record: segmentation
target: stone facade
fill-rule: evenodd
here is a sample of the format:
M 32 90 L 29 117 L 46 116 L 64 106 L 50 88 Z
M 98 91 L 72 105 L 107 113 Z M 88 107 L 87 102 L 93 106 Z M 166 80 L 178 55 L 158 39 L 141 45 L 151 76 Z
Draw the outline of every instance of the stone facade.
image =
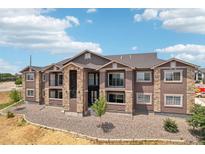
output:
M 26 88 L 25 85 L 26 87 L 25 82 L 26 82 L 25 79 L 25 73 L 23 73 L 22 76 L 22 96 L 24 101 L 26 98 Z
M 130 113 L 132 114 L 133 112 L 133 105 L 134 101 L 133 96 L 133 86 L 134 88 L 133 80 L 134 82 L 133 77 L 133 70 L 131 69 L 126 69 L 125 72 L 125 104 L 126 102 L 125 108 L 125 112 Z
M 160 81 L 161 83 L 160 78 L 160 68 L 156 68 L 154 71 L 154 95 L 153 97 L 154 101 L 153 99 L 154 107 L 154 112 L 159 112 L 161 111 L 160 100 L 160 96 L 161 92 L 160 87 Z
M 70 101 L 71 103 L 70 98 L 69 84 L 70 80 L 69 82 L 69 76 L 70 70 L 76 70 L 77 72 L 77 95 L 76 102 L 75 102 L 77 105 L 77 110 L 76 108 L 77 113 L 82 113 L 83 115 L 84 107 L 84 88 L 83 84 L 84 78 L 83 69 L 82 69 L 79 67 L 72 64 L 71 64 L 67 66 L 66 66 L 63 71 L 64 72 L 63 75 L 64 82 L 63 87 L 63 104 L 65 108 L 65 109 L 69 111 L 70 107 Z
M 84 90 L 83 86 L 84 78 L 83 69 L 77 68 L 77 113 L 83 113 L 84 99 Z
M 195 100 L 195 96 L 194 89 L 195 81 L 194 83 L 195 79 L 194 81 L 195 75 L 195 69 L 192 67 L 187 67 L 187 114 L 190 114 L 192 108 Z
M 106 72 L 104 70 L 100 70 L 100 86 L 99 90 L 100 96 L 105 97 L 106 97 L 105 86 L 106 85 L 105 78 Z
M 36 102 L 40 102 L 41 101 L 40 97 L 41 99 L 41 88 L 42 90 L 41 85 L 41 73 L 40 72 L 36 72 L 35 75 L 35 79 L 36 77 L 35 82 L 36 86 L 34 87 L 36 87 L 35 91 L 36 89 L 35 93 L 36 91 Z

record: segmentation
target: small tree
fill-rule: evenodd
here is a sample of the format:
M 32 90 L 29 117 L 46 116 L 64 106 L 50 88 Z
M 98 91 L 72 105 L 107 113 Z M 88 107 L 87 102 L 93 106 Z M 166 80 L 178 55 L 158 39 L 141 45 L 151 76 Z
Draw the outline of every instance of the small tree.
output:
M 17 101 L 21 100 L 21 93 L 20 92 L 16 90 L 12 90 L 9 95 L 11 100 L 13 101 L 11 102 L 19 102 Z
M 164 120 L 164 126 L 163 126 L 166 131 L 173 133 L 177 133 L 179 131 L 178 128 L 178 127 L 175 121 L 169 118 L 168 118 Z
M 16 85 L 21 85 L 22 83 L 22 78 L 20 77 L 18 77 L 15 82 Z
M 189 125 L 193 127 L 193 129 L 198 128 L 203 129 L 201 130 L 205 130 L 205 106 L 200 106 L 202 105 L 195 104 L 192 110 L 192 114 L 193 113 L 189 119 L 188 120 Z
M 96 117 L 97 115 L 100 119 L 100 124 L 101 122 L 101 116 L 105 114 L 106 110 L 106 101 L 104 97 L 99 97 L 99 99 L 97 99 L 93 105 L 91 107 L 94 111 L 96 113 Z

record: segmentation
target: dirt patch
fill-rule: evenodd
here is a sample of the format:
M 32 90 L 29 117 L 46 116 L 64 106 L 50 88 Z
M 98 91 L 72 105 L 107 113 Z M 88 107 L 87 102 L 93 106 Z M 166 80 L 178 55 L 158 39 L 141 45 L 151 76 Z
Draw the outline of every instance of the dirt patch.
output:
M 9 91 L 10 91 L 14 89 L 20 90 L 23 88 L 21 86 L 17 86 L 16 87 L 15 82 L 0 82 L 0 92 Z
M 0 92 L 0 104 L 5 104 L 10 102 L 9 93 L 10 92 Z
M 92 143 L 88 140 L 80 138 L 78 138 L 68 133 L 64 133 L 59 131 L 47 130 L 49 129 L 42 128 L 28 124 L 22 126 L 18 126 L 18 121 L 19 121 L 21 117 L 17 117 L 8 119 L 4 116 L 0 116 L 0 144 L 52 144 L 90 144 Z

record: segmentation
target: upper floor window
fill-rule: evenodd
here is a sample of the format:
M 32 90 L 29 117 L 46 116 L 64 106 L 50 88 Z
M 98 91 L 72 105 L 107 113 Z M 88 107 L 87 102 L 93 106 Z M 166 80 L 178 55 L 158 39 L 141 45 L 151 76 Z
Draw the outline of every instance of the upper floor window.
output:
M 91 58 L 91 54 L 90 53 L 86 53 L 85 55 L 85 59 L 90 59 Z
M 43 74 L 42 79 L 44 81 L 46 81 L 46 76 L 47 75 Z
M 151 71 L 147 71 L 143 72 L 141 71 L 136 73 L 138 74 L 136 75 L 137 77 L 137 82 L 151 82 L 152 80 L 152 75 Z
M 34 73 L 27 73 L 26 76 L 26 80 L 29 81 L 33 81 L 34 79 Z
M 164 81 L 167 82 L 182 82 L 182 70 L 165 70 L 164 73 Z
M 181 94 L 165 94 L 164 97 L 164 104 L 165 106 L 176 107 L 182 107 L 183 105 L 182 101 L 183 103 L 183 95 Z
M 63 83 L 63 76 L 64 75 L 60 74 L 58 76 L 58 84 L 60 87 Z
M 98 84 L 98 74 L 96 73 L 89 73 L 88 78 L 88 85 L 91 86 L 97 86 Z
M 111 72 L 113 73 L 108 73 L 108 86 L 119 87 L 123 87 L 124 85 L 124 73 L 122 72 Z

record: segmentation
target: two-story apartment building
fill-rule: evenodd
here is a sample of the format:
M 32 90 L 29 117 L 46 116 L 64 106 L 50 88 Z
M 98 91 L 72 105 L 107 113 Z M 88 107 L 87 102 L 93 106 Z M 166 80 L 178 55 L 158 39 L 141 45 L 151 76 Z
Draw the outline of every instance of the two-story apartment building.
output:
M 66 113 L 75 113 L 79 115 L 88 115 L 88 109 L 95 101 L 100 96 L 104 96 L 107 101 L 107 111 L 112 112 L 118 112 L 132 114 L 142 111 L 161 113 L 170 113 L 189 114 L 194 101 L 194 85 L 195 71 L 199 68 L 195 65 L 178 59 L 173 58 L 165 61 L 158 58 L 156 53 L 132 54 L 103 56 L 87 50 L 75 56 L 45 67 L 41 67 L 29 66 L 21 71 L 23 78 L 23 97 L 25 101 L 54 106 L 59 106 L 64 107 Z

